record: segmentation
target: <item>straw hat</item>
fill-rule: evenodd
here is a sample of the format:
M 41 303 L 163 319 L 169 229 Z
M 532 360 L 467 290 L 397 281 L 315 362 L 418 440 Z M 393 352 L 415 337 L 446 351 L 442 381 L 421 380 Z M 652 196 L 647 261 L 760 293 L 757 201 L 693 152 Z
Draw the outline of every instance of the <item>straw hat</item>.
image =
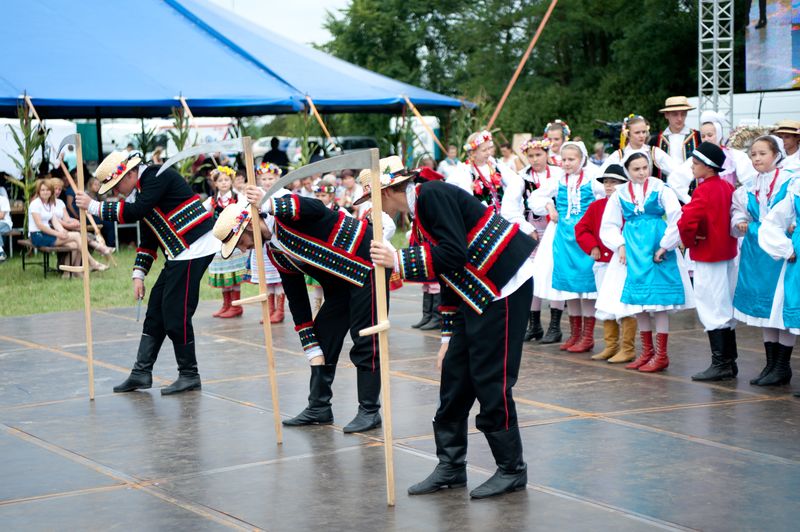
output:
M 659 112 L 678 111 L 688 111 L 696 108 L 690 104 L 688 100 L 685 96 L 674 96 L 666 99 L 665 103 L 665 107 L 659 110 Z
M 251 209 L 249 204 L 245 201 L 241 201 L 237 203 L 227 206 L 219 215 L 213 229 L 213 236 L 222 242 L 221 253 L 222 258 L 227 259 L 232 254 L 251 219 Z
M 94 176 L 101 182 L 101 186 L 98 192 L 100 195 L 104 194 L 115 187 L 124 176 L 131 170 L 137 168 L 142 161 L 140 154 L 136 152 L 116 151 L 109 154 L 100 164 L 97 168 Z
M 772 132 L 773 134 L 782 133 L 800 135 L 800 121 L 792 120 L 782 120 L 777 122 L 776 129 Z
M 382 189 L 395 185 L 414 177 L 414 172 L 405 169 L 400 157 L 396 156 L 390 156 L 379 160 L 381 188 Z M 364 189 L 364 195 L 360 198 L 354 201 L 353 205 L 358 205 L 370 199 L 370 192 L 371 174 L 370 169 L 363 169 L 358 176 L 358 181 Z

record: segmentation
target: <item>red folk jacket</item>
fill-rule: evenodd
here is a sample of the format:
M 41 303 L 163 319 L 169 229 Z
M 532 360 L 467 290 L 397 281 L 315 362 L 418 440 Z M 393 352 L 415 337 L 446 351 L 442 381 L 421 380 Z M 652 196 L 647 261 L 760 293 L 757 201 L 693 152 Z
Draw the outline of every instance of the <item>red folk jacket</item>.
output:
M 693 260 L 703 262 L 716 262 L 730 260 L 737 256 L 737 239 L 730 235 L 731 206 L 734 189 L 732 185 L 715 175 L 704 180 L 696 188 L 689 203 L 683 206 L 682 215 L 678 222 L 679 233 L 684 246 L 690 250 L 690 255 Z
M 600 236 L 600 227 L 604 211 L 608 202 L 608 198 L 604 198 L 592 202 L 579 222 L 575 225 L 575 233 L 577 242 L 580 247 L 587 255 L 591 255 L 591 252 L 594 247 L 599 247 L 601 254 L 601 258 L 596 262 L 602 262 L 609 263 L 613 253 L 602 243 Z

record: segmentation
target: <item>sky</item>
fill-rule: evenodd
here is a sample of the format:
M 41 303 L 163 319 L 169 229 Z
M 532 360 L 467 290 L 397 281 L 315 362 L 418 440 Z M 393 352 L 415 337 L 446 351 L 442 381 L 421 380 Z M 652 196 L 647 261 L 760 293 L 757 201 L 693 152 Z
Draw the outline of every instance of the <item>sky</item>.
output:
M 255 23 L 266 27 L 290 39 L 303 44 L 315 43 L 322 44 L 330 40 L 331 36 L 322 26 L 325 19 L 326 10 L 334 13 L 348 6 L 350 0 L 203 0 L 216 4 L 233 12 Z

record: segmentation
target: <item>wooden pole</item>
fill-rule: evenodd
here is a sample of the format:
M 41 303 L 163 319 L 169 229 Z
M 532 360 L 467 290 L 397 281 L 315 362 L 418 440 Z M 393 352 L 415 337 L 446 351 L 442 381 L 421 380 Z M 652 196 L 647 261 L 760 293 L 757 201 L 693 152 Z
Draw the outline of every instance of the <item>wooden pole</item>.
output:
M 277 382 L 270 317 L 268 308 L 266 278 L 263 248 L 263 241 L 260 229 L 260 213 L 258 205 L 253 204 L 250 206 L 254 239 L 254 250 L 257 260 L 257 269 L 259 277 L 259 297 L 248 300 L 260 301 L 266 352 L 276 438 L 278 445 L 282 444 L 282 426 L 280 413 Z M 256 185 L 251 137 L 243 137 L 242 139 L 248 185 Z
M 525 53 L 522 57 L 517 68 L 507 86 L 501 98 L 485 129 L 490 129 L 494 123 L 503 107 L 506 100 L 517 80 L 523 68 L 530 56 L 532 51 L 553 11 L 558 1 L 559 0 L 552 0 L 548 9 L 542 19 L 535 34 L 530 43 Z
M 321 128 L 331 146 L 335 146 L 336 144 L 333 139 L 322 118 L 317 109 L 310 96 L 306 96 L 306 99 L 313 114 Z
M 383 427 L 387 498 L 388 506 L 395 506 L 395 483 L 394 478 L 392 412 L 391 401 L 388 332 L 390 325 L 388 318 L 388 310 L 384 267 L 376 264 L 374 268 L 374 276 L 373 280 L 376 297 L 378 323 L 374 326 L 361 330 L 359 334 L 363 336 L 378 334 L 380 364 L 381 392 L 383 407 Z M 371 178 L 371 191 L 373 234 L 373 239 L 382 242 L 383 238 L 382 217 L 382 205 L 379 160 L 378 149 L 372 149 Z
M 192 124 L 194 118 L 193 114 L 185 98 L 182 95 L 178 97 L 185 114 L 190 122 L 190 127 L 197 127 Z M 215 168 L 220 165 L 212 153 L 210 156 L 213 164 Z
M 93 337 L 92 332 L 90 290 L 90 271 L 87 226 L 87 215 L 85 209 L 79 209 L 81 244 L 82 265 L 84 298 L 85 330 L 87 345 L 87 359 L 89 386 L 89 398 L 93 401 L 95 396 L 94 389 Z M 74 189 L 78 192 L 84 192 L 84 182 L 82 148 L 81 136 L 77 134 L 76 139 L 76 146 L 77 172 L 78 182 L 76 186 L 65 166 L 65 173 Z M 61 268 L 67 271 L 75 271 L 75 269 Z
M 417 109 L 406 95 L 403 96 L 407 105 L 418 119 L 422 125 L 428 133 L 433 139 L 440 148 L 445 156 L 447 155 L 447 149 L 444 145 L 438 138 Z

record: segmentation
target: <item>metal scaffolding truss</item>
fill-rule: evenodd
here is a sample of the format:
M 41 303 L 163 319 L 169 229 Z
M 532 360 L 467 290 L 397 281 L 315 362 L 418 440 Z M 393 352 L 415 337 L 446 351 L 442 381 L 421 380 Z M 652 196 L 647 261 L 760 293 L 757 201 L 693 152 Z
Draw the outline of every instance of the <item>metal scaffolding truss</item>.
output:
M 699 111 L 714 110 L 727 117 L 729 125 L 733 126 L 733 112 L 733 30 L 734 0 L 699 0 L 698 46 L 698 79 Z

